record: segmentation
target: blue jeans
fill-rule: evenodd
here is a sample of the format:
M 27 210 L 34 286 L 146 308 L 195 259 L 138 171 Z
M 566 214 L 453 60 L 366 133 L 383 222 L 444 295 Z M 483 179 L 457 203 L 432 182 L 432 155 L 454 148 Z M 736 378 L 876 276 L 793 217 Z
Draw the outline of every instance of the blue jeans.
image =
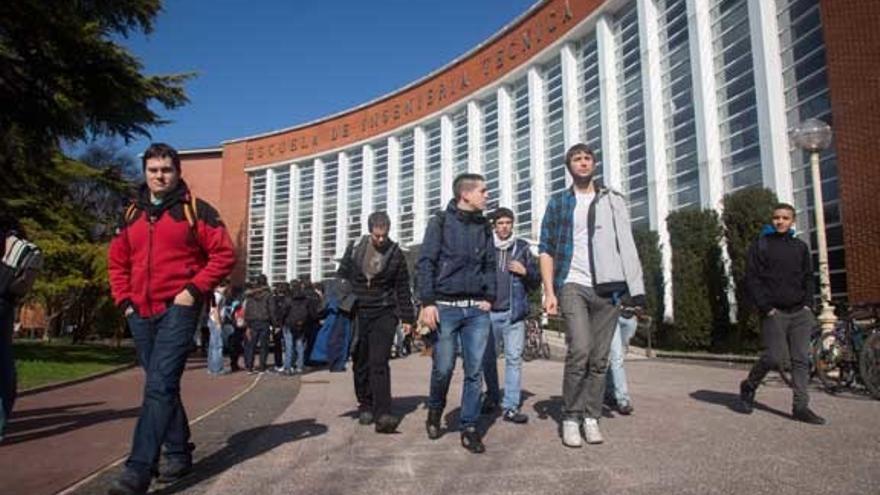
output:
M 209 332 L 209 341 L 207 359 L 207 368 L 209 373 L 217 374 L 222 373 L 224 368 L 223 349 L 223 330 L 221 326 L 211 321 L 208 322 Z
M 512 323 L 510 319 L 510 311 L 491 312 L 491 329 L 484 356 L 483 367 L 487 388 L 487 399 L 495 403 L 499 403 L 500 395 L 497 367 L 497 358 L 502 341 L 505 360 L 504 385 L 504 396 L 501 405 L 504 410 L 518 410 L 520 405 L 521 385 L 522 353 L 524 348 L 525 330 L 523 321 Z
M 301 331 L 299 336 L 295 338 L 293 329 L 285 325 L 282 330 L 284 343 L 283 368 L 288 371 L 294 369 L 299 372 L 303 371 L 305 359 L 306 339 L 305 335 Z M 295 367 L 294 364 L 294 352 L 295 354 Z
M 475 425 L 479 417 L 482 382 L 482 361 L 491 326 L 489 313 L 475 307 L 462 308 L 450 306 L 438 305 L 440 321 L 433 347 L 433 360 L 428 405 L 429 409 L 442 410 L 446 407 L 446 400 L 455 365 L 456 345 L 460 340 L 464 369 L 464 380 L 461 403 L 460 423 L 462 427 Z
M 142 476 L 148 476 L 150 469 L 158 460 L 160 449 L 164 444 L 166 457 L 188 461 L 191 455 L 188 446 L 190 431 L 186 414 L 180 396 L 180 383 L 193 337 L 199 320 L 200 308 L 196 306 L 189 307 L 172 305 L 164 312 L 151 318 L 143 318 L 133 313 L 127 319 L 134 339 L 139 362 L 146 372 L 143 401 L 133 438 L 131 454 L 126 462 L 126 467 L 136 471 Z
M 255 321 L 248 324 L 249 326 L 251 337 L 245 341 L 245 362 L 246 368 L 250 371 L 254 369 L 256 348 L 259 343 L 260 350 L 260 370 L 266 371 L 268 364 L 269 340 L 270 325 L 268 321 Z
M 609 351 L 609 368 L 606 377 L 606 396 L 609 400 L 612 399 L 618 404 L 631 402 L 628 392 L 627 380 L 624 365 L 624 359 L 630 340 L 636 332 L 637 326 L 637 321 L 636 317 L 628 318 L 619 317 Z

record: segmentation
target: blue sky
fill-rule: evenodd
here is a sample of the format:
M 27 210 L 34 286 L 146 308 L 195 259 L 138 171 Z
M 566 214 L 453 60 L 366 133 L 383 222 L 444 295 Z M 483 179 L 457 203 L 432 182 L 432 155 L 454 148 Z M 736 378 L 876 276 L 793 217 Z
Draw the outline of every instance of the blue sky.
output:
M 345 1 L 280 0 L 248 2 L 237 0 L 206 2 L 167 0 L 150 36 L 133 36 L 121 42 L 142 60 L 147 75 L 194 71 L 199 74 L 185 86 L 191 103 L 176 111 L 156 110 L 172 123 L 151 130 L 154 141 L 164 141 L 181 149 L 218 146 L 222 140 L 237 138 L 303 123 L 350 108 L 402 87 L 440 67 L 480 43 L 531 7 L 536 0 L 395 0 Z M 127 148 L 135 155 L 149 144 L 148 138 L 130 143 Z

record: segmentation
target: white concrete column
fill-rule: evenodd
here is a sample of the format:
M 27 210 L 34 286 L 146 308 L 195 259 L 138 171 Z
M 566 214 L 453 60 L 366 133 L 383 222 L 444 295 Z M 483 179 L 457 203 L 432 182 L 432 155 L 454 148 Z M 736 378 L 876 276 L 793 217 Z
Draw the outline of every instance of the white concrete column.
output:
M 315 159 L 313 164 L 314 170 L 313 205 L 311 239 L 311 268 L 310 270 L 311 280 L 316 282 L 322 279 L 322 241 L 321 236 L 323 219 L 324 215 L 321 206 L 322 195 L 324 179 L 324 167 L 323 160 L 319 159 Z
M 338 153 L 338 175 L 337 198 L 336 244 L 336 258 L 342 257 L 347 246 L 348 207 L 348 186 L 349 164 L 349 158 L 347 153 L 343 151 Z
M 262 272 L 269 280 L 270 284 L 272 283 L 271 276 L 271 271 L 272 249 L 274 242 L 274 234 L 275 198 L 275 173 L 274 169 L 270 168 L 266 170 L 266 192 L 264 222 L 264 237 L 262 261 Z
M 387 145 L 388 159 L 387 212 L 390 218 L 391 226 L 389 233 L 392 239 L 399 239 L 400 181 L 400 159 L 401 147 L 397 136 L 392 136 L 388 138 Z
M 672 318 L 672 294 L 671 290 L 672 266 L 671 245 L 666 220 L 669 211 L 665 129 L 663 109 L 663 94 L 661 76 L 661 58 L 657 20 L 658 14 L 654 0 L 638 0 L 639 33 L 642 56 L 641 60 L 646 146 L 646 166 L 648 177 L 648 194 L 650 225 L 658 234 L 661 250 L 661 263 L 665 281 L 670 281 L 666 284 L 664 299 L 667 315 Z
M 509 88 L 505 86 L 500 86 L 497 91 L 498 139 L 498 148 L 499 185 L 500 193 L 499 204 L 506 207 L 513 208 L 513 177 L 514 173 L 513 166 L 513 104 Z M 519 212 L 514 212 L 517 216 Z
M 533 176 L 531 197 L 532 205 L 532 221 L 531 238 L 539 238 L 541 220 L 543 217 L 547 199 L 544 130 L 544 82 L 538 67 L 529 67 L 527 75 L 529 98 L 529 103 L 530 159 L 531 159 Z
M 723 197 L 723 175 L 721 161 L 720 136 L 718 122 L 713 44 L 712 40 L 710 6 L 707 2 L 700 0 L 687 0 L 687 7 L 689 24 L 688 28 L 692 74 L 694 105 L 701 201 L 703 207 L 718 209 Z
M 361 232 L 368 232 L 367 222 L 369 214 L 373 212 L 373 195 L 375 175 L 375 153 L 372 145 L 368 144 L 363 146 L 362 150 L 363 168 L 362 193 L 362 204 L 361 227 Z
M 294 228 L 289 236 L 291 240 L 288 250 L 289 255 L 288 264 L 288 278 L 291 279 L 300 275 L 297 270 L 298 246 L 303 242 L 311 242 L 310 238 L 305 240 L 300 231 L 299 216 L 300 210 L 299 199 L 302 190 L 301 183 L 301 174 L 300 167 L 295 163 L 291 165 L 291 172 L 294 182 L 291 188 L 292 202 L 295 206 L 291 213 L 291 220 L 288 224 Z
M 445 208 L 447 203 L 452 199 L 453 195 L 452 187 L 454 178 L 453 173 L 453 136 L 454 130 L 452 121 L 450 115 L 444 114 L 440 118 L 441 134 L 441 147 L 440 151 L 441 165 L 441 208 Z
M 616 69 L 617 57 L 617 49 L 612 24 L 612 19 L 606 15 L 602 15 L 597 21 L 596 29 L 601 115 L 601 128 L 602 140 L 601 147 L 602 173 L 605 183 L 618 191 L 622 190 L 622 172 L 619 131 L 617 79 Z M 586 143 L 592 147 L 596 143 Z
M 470 101 L 467 105 L 468 131 L 468 171 L 474 173 L 484 173 L 484 165 L 482 161 L 482 110 L 476 101 Z
M 575 46 L 571 41 L 562 46 L 560 53 L 563 100 L 564 143 L 566 149 L 579 142 L 580 130 L 580 120 L 578 96 L 578 66 Z M 570 184 L 570 177 L 566 172 L 566 182 Z
M 764 0 L 748 0 L 748 11 L 753 59 L 763 180 L 764 186 L 775 190 L 780 201 L 793 202 L 792 170 L 789 149 L 789 140 L 786 117 L 786 109 L 778 24 L 776 13 L 776 3 Z
M 426 177 L 427 145 L 426 135 L 423 126 L 417 126 L 413 129 L 414 173 L 414 202 L 413 209 L 414 213 L 413 244 L 420 244 L 427 224 L 427 209 L 426 186 L 425 175 Z

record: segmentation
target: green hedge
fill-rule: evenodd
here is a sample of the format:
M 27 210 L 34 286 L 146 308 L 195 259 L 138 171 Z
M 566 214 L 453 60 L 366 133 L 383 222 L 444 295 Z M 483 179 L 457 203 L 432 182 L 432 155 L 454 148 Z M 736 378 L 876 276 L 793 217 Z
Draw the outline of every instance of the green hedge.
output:
M 670 214 L 667 218 L 667 223 L 672 251 L 672 277 L 675 325 L 664 328 L 661 337 L 663 345 L 672 347 L 699 350 L 712 349 L 725 339 L 729 327 L 729 306 L 726 295 L 727 281 L 722 261 L 720 243 L 723 232 L 718 214 L 713 210 L 701 210 L 697 208 L 687 208 Z
M 734 282 L 737 305 L 737 324 L 733 326 L 723 346 L 729 351 L 756 350 L 760 344 L 760 334 L 757 314 L 748 302 L 745 290 L 746 261 L 748 248 L 760 234 L 762 226 L 768 222 L 772 214 L 772 208 L 778 201 L 776 194 L 767 188 L 751 187 L 724 196 L 724 211 L 722 217 L 724 225 L 724 233 L 731 262 L 730 267 L 730 274 Z
M 664 306 L 664 281 L 662 269 L 661 250 L 657 232 L 642 228 L 633 229 L 633 234 L 643 272 L 647 310 L 657 324 L 663 322 Z

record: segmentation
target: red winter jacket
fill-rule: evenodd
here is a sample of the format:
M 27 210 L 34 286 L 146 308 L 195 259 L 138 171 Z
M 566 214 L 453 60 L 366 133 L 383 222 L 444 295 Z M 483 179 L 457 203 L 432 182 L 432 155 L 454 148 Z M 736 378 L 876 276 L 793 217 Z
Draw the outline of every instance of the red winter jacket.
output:
M 187 220 L 184 204 L 190 201 L 190 192 L 183 181 L 159 206 L 150 203 L 148 190 L 143 186 L 133 217 L 125 221 L 110 244 L 108 268 L 111 290 L 115 303 L 124 309 L 130 305 L 141 317 L 149 317 L 165 311 L 179 292 L 186 288 L 197 301 L 202 300 L 231 272 L 235 263 L 235 255 L 231 240 L 216 210 L 206 202 L 197 199 L 197 219 L 194 227 Z

